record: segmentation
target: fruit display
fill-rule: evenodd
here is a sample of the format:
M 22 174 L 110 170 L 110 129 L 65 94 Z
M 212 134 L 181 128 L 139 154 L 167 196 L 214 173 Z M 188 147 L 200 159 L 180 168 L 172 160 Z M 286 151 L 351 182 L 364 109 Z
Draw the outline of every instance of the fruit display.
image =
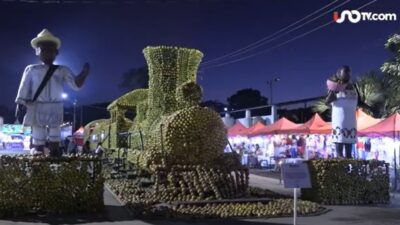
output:
M 249 202 L 245 200 L 236 202 L 222 201 L 207 202 L 207 199 L 212 201 L 212 198 L 205 198 L 202 202 L 197 198 L 192 198 L 189 193 L 196 193 L 196 185 L 203 185 L 195 182 L 191 185 L 181 185 L 189 195 L 185 197 L 182 194 L 182 199 L 178 201 L 179 197 L 173 201 L 166 201 L 166 195 L 157 195 L 157 187 L 143 188 L 138 187 L 138 181 L 125 179 L 115 179 L 113 180 L 107 180 L 108 186 L 118 197 L 127 208 L 136 216 L 149 216 L 153 217 L 161 214 L 158 210 L 160 205 L 167 207 L 162 214 L 168 217 L 176 217 L 180 218 L 184 217 L 193 218 L 223 218 L 246 217 L 272 217 L 291 216 L 293 213 L 293 199 L 279 199 L 260 201 L 255 201 Z M 298 200 L 297 205 L 297 209 L 298 215 L 311 215 L 323 212 L 324 208 L 317 204 L 308 201 Z M 278 196 L 274 193 L 268 191 L 269 194 L 264 197 Z M 171 191 L 170 194 L 178 196 L 177 192 Z M 256 189 L 259 191 L 265 191 L 267 190 Z M 167 179 L 174 179 L 172 176 Z M 189 179 L 180 179 L 184 181 Z M 253 196 L 247 196 L 248 199 Z
M 152 131 L 151 140 L 149 140 L 146 150 L 149 151 L 149 164 L 161 164 L 163 159 L 167 165 L 186 164 L 194 164 L 192 165 L 212 163 L 218 157 L 223 154 L 223 150 L 227 143 L 226 130 L 220 117 L 217 113 L 210 109 L 196 106 L 182 109 L 167 117 L 164 117 L 159 125 Z
M 114 101 L 109 105 L 108 104 L 107 110 L 111 111 L 121 109 L 131 109 L 135 107 L 141 102 L 145 100 L 147 100 L 147 96 L 148 90 L 146 89 L 136 89 L 132 91 L 131 91 Z
M 168 115 L 180 109 L 177 104 L 176 93 L 177 87 L 188 81 L 196 82 L 197 70 L 203 55 L 199 50 L 165 46 L 158 46 L 156 47 L 146 47 L 143 51 L 146 61 L 148 65 L 149 75 L 148 109 L 147 114 L 147 122 L 149 126 L 151 126 L 158 123 L 162 116 Z
M 200 86 L 193 81 L 188 81 L 184 83 L 177 87 L 176 92 L 176 97 L 177 103 L 179 108 L 185 108 L 193 106 L 198 106 L 202 98 L 202 90 Z
M 195 205 L 181 204 L 174 208 L 176 215 L 184 215 L 196 218 L 223 218 L 246 217 L 272 217 L 293 216 L 293 199 L 277 199 L 266 203 L 258 202 L 236 203 L 210 203 L 203 205 Z M 324 210 L 322 207 L 315 203 L 307 201 L 297 200 L 297 211 L 298 215 L 307 215 L 319 213 Z
M 287 198 L 291 198 L 288 196 L 282 195 L 271 191 L 267 189 L 263 189 L 258 187 L 251 187 L 250 185 L 249 190 L 249 195 L 256 198 L 268 198 L 277 199 L 281 198 L 282 199 Z
M 232 171 L 225 170 L 225 168 L 218 168 L 214 167 L 208 168 L 204 166 L 196 165 L 176 165 L 169 169 L 161 166 L 154 166 L 155 193 L 163 202 L 182 201 L 214 200 L 217 199 L 228 199 L 242 197 L 246 196 L 248 193 L 248 169 L 244 168 Z
M 330 160 L 313 160 L 308 162 L 312 183 L 312 188 L 308 189 L 302 189 L 302 199 L 306 199 L 325 204 L 356 205 L 360 204 L 383 203 L 388 203 L 390 198 L 389 193 L 389 182 L 388 165 L 383 162 L 375 161 L 376 160 L 369 161 L 346 159 L 332 159 Z
M 101 162 L 97 159 L 89 156 L 75 157 L 65 157 L 58 159 L 43 157 L 17 156 L 13 157 L 7 156 L 0 156 L 0 217 L 12 216 L 33 211 L 42 211 L 54 213 L 92 212 L 102 210 L 104 206 L 103 199 L 103 186 L 104 180 L 101 175 Z

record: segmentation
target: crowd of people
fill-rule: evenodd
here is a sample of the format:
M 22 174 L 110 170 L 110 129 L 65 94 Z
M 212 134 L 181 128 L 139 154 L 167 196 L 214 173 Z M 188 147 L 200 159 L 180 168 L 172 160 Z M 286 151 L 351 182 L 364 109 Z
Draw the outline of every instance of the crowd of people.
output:
M 333 143 L 331 135 L 271 135 L 267 136 L 259 137 L 249 139 L 245 138 L 230 138 L 230 143 L 232 143 L 232 150 L 228 145 L 226 152 L 234 151 L 239 154 L 243 165 L 254 167 L 271 166 L 277 163 L 282 159 L 294 158 L 307 160 L 314 159 L 326 159 L 339 157 L 338 156 L 335 143 Z M 393 149 L 395 145 L 393 140 L 389 138 L 377 138 L 359 137 L 357 139 L 357 143 L 352 145 L 352 158 L 368 160 L 373 159 L 386 161 L 390 159 L 392 153 L 387 149 Z
M 100 157 L 102 157 L 104 152 L 104 149 L 101 142 L 98 143 L 96 148 L 94 149 L 91 148 L 89 140 L 86 140 L 83 145 L 84 146 L 79 146 L 75 138 L 71 136 L 67 136 L 60 144 L 60 155 L 92 155 Z M 46 142 L 44 149 L 44 155 L 50 155 L 50 149 L 48 143 Z M 34 152 L 33 147 L 31 150 L 31 154 L 35 156 Z

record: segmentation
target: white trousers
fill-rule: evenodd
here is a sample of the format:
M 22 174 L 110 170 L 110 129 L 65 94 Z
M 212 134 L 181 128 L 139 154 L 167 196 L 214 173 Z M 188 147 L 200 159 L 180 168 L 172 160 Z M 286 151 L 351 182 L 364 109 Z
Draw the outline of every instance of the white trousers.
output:
M 61 128 L 62 127 L 50 127 L 36 126 L 32 126 L 32 134 L 33 144 L 36 145 L 45 145 L 46 141 L 48 140 L 51 142 L 60 142 Z

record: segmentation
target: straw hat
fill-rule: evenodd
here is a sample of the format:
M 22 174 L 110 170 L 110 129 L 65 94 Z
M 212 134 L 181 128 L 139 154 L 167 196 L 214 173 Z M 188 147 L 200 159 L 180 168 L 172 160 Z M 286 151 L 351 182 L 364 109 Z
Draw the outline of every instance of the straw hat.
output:
M 31 46 L 35 49 L 36 49 L 39 42 L 53 42 L 57 45 L 57 49 L 59 49 L 61 45 L 61 43 L 60 39 L 56 37 L 50 32 L 46 29 L 43 29 L 35 38 L 31 40 Z

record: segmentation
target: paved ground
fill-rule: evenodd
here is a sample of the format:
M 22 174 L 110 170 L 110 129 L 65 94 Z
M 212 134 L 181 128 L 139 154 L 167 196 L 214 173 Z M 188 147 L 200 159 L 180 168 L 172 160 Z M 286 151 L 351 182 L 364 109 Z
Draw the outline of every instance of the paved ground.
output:
M 88 214 L 71 216 L 55 217 L 43 216 L 45 217 L 35 216 L 17 218 L 10 220 L 0 220 L 0 225 L 17 225 L 40 224 L 89 224 L 93 225 L 106 224 L 125 225 L 123 224 L 144 225 L 177 225 L 196 224 L 200 225 L 211 224 L 219 225 L 223 224 L 244 225 L 257 225 L 261 224 L 272 225 L 279 225 L 292 224 L 292 218 L 288 217 L 284 218 L 272 218 L 268 219 L 264 218 L 250 219 L 233 219 L 223 220 L 219 219 L 195 220 L 159 219 L 153 219 L 139 220 L 130 216 L 124 208 L 120 206 L 110 193 L 106 191 L 104 195 L 106 208 L 104 213 L 100 214 Z M 302 225 L 310 224 L 337 225 L 359 224 L 362 225 L 400 225 L 400 194 L 393 195 L 393 200 L 391 205 L 379 206 L 328 206 L 329 212 L 318 216 L 302 217 L 298 218 L 297 224 Z M 250 184 L 254 186 L 258 186 L 263 188 L 268 187 L 272 190 L 285 194 L 292 194 L 292 191 L 284 189 L 277 179 L 251 174 L 250 179 Z

